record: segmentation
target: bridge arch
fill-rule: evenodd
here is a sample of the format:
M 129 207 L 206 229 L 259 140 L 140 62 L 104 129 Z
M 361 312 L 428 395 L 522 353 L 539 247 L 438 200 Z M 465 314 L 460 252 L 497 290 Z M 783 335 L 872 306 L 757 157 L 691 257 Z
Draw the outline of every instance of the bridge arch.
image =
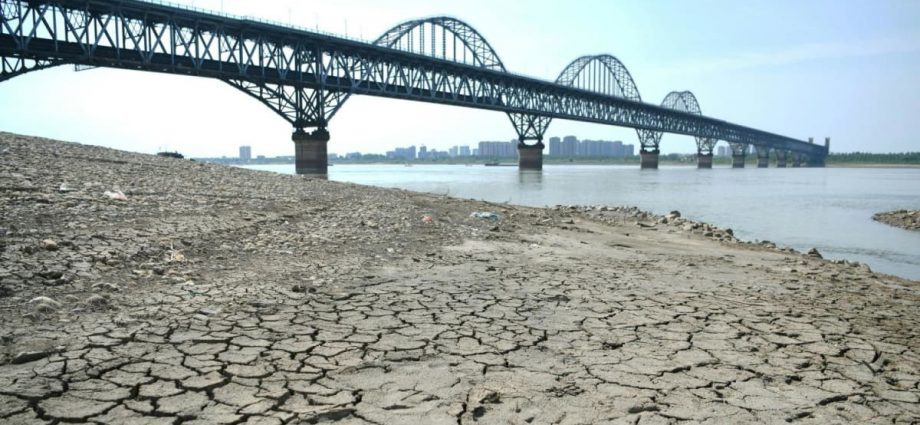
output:
M 686 91 L 673 91 L 667 94 L 660 105 L 667 108 L 690 113 L 696 115 L 702 115 L 698 100 L 692 92 Z M 704 155 L 711 156 L 714 148 L 718 140 L 713 138 L 695 137 L 698 155 Z M 663 133 L 659 132 L 654 132 L 654 140 L 656 145 L 660 144 Z
M 438 16 L 407 21 L 391 28 L 375 40 L 375 44 L 407 51 L 454 62 L 467 64 L 502 72 L 507 72 L 506 67 L 493 47 L 479 31 L 463 21 L 447 16 Z M 542 139 L 551 119 L 543 116 L 517 113 L 507 113 L 518 136 L 519 144 L 524 145 L 526 140 L 536 140 L 535 146 L 542 150 Z
M 566 85 L 607 95 L 621 97 L 641 102 L 641 97 L 634 80 L 628 70 L 618 58 L 608 54 L 590 55 L 579 57 L 566 66 L 557 78 L 556 83 Z
M 615 56 L 608 54 L 582 56 L 574 60 L 565 67 L 556 79 L 557 83 L 611 96 L 620 97 L 640 102 L 642 99 L 634 79 L 631 74 L 622 62 Z M 636 129 L 642 151 L 658 153 L 658 141 L 661 137 L 655 138 L 655 132 L 648 130 Z
M 460 63 L 466 63 L 485 68 L 501 71 L 506 71 L 505 66 L 492 46 L 476 29 L 461 20 L 446 16 L 432 17 L 407 21 L 397 25 L 388 30 L 375 40 L 373 44 L 411 52 Z

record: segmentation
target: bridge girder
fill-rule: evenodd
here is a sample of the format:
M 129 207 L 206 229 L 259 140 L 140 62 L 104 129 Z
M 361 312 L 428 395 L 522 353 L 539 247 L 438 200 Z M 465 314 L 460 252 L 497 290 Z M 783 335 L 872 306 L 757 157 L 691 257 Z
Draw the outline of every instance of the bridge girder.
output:
M 816 156 L 825 154 L 826 149 L 794 139 L 702 116 L 508 73 L 494 68 L 498 63 L 480 51 L 479 60 L 486 66 L 457 63 L 443 57 L 428 57 L 391 48 L 243 19 L 236 19 L 134 0 L 0 0 L 0 56 L 13 60 L 28 59 L 207 77 L 247 84 L 234 84 L 271 105 L 290 122 L 306 125 L 326 123 L 349 94 L 361 94 L 488 109 L 509 113 L 514 123 L 517 117 L 537 117 L 516 128 L 529 130 L 533 136 L 544 131 L 550 117 L 630 127 L 647 132 L 661 131 L 720 139 L 738 143 L 760 143 Z M 292 118 L 287 107 L 304 103 L 284 93 L 301 92 L 301 98 L 324 102 Z M 444 27 L 440 33 L 477 35 L 455 26 L 453 32 Z M 24 67 L 7 73 L 7 78 L 38 67 Z M 304 90 L 320 91 L 324 95 L 312 96 Z M 468 41 L 462 46 L 488 46 Z

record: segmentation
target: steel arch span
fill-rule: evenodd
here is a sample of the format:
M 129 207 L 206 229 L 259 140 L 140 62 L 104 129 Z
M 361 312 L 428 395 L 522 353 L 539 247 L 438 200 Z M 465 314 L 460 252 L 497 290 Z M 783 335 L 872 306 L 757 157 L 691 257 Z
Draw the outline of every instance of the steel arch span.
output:
M 381 46 L 419 54 L 442 60 L 465 64 L 501 72 L 507 72 L 506 67 L 493 47 L 480 32 L 468 24 L 458 19 L 446 16 L 432 17 L 407 21 L 392 27 L 376 39 L 374 43 Z M 521 145 L 526 140 L 536 140 L 539 146 L 551 119 L 543 116 L 511 112 L 507 114 L 513 125 Z
M 555 83 L 609 96 L 618 97 L 637 102 L 642 102 L 638 88 L 631 74 L 622 62 L 613 55 L 605 54 L 598 55 L 588 55 L 577 58 L 567 65 L 556 79 Z M 636 129 L 642 150 L 650 152 L 658 152 L 658 143 L 660 139 L 660 135 L 656 138 L 655 132 L 644 129 Z
M 689 91 L 672 91 L 666 95 L 661 104 L 663 107 L 683 111 L 697 115 L 703 115 L 697 99 L 693 93 Z M 718 139 L 695 136 L 695 140 L 697 148 L 698 155 L 712 155 L 713 151 Z M 663 133 L 661 132 L 654 132 L 655 145 L 659 147 Z

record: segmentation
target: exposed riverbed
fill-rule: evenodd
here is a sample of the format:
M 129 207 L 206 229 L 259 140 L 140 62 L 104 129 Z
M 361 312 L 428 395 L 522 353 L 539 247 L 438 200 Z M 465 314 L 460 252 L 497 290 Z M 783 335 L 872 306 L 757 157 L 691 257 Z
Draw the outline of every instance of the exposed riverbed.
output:
M 911 168 L 729 169 L 698 170 L 690 167 L 665 167 L 656 171 L 639 171 L 636 166 L 547 165 L 542 173 L 520 172 L 514 167 L 494 167 L 451 165 L 337 165 L 330 168 L 330 180 L 390 187 L 531 206 L 561 205 L 632 205 L 661 214 L 677 209 L 688 217 L 733 229 L 738 237 L 747 240 L 766 240 L 805 251 L 816 247 L 825 257 L 865 262 L 873 269 L 920 281 L 920 233 L 887 226 L 872 219 L 874 213 L 905 208 L 920 209 L 920 168 Z M 292 164 L 251 167 L 285 173 L 294 173 Z
M 920 415 L 920 294 L 918 283 L 870 271 L 864 266 L 737 240 L 727 229 L 673 215 L 656 215 L 629 208 L 541 208 L 493 203 L 197 163 L 0 133 L 0 424 L 104 423 L 185 423 L 283 424 L 340 422 L 349 424 L 566 423 L 913 423 Z

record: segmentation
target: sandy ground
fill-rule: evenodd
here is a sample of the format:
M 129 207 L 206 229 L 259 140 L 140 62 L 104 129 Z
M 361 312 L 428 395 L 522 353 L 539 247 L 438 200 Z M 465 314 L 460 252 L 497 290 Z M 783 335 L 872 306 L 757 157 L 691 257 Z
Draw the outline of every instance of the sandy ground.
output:
M 630 209 L 600 207 L 540 209 L 501 205 L 244 170 L 0 133 L 0 423 L 261 424 L 340 422 L 346 424 L 579 423 L 917 423 L 920 419 L 920 294 L 917 283 L 873 273 L 867 267 L 733 239 L 730 230 Z M 501 217 L 495 221 L 470 218 L 473 211 L 492 211 Z M 110 199 L 103 192 L 121 190 L 127 200 Z

